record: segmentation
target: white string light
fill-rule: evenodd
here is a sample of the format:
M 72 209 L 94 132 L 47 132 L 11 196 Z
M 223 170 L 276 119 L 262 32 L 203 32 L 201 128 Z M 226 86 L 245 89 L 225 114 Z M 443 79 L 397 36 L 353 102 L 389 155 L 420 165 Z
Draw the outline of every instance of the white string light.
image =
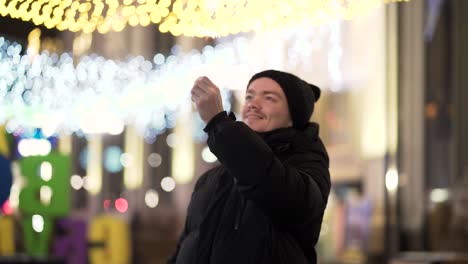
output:
M 296 28 L 273 33 L 272 38 L 285 38 L 288 61 L 284 62 L 282 57 L 272 58 L 274 64 L 262 65 L 258 63 L 265 57 L 279 53 L 283 46 L 266 47 L 259 51 L 257 42 L 260 35 L 256 35 L 249 39 L 245 37 L 230 37 L 219 39 L 219 44 L 215 46 L 206 46 L 201 51 L 193 50 L 184 54 L 176 45 L 172 54 L 166 57 L 158 52 L 151 61 L 145 60 L 141 55 L 124 61 L 109 60 L 97 55 L 83 56 L 76 65 L 70 53 L 50 54 L 46 51 L 38 54 L 28 52 L 24 55 L 20 55 L 22 47 L 0 37 L 0 123 L 5 123 L 9 133 L 33 127 L 41 128 L 49 135 L 56 133 L 104 133 L 118 134 L 122 132 L 124 124 L 133 126 L 144 135 L 147 142 L 152 142 L 159 133 L 175 125 L 175 112 L 180 105 L 190 102 L 190 89 L 197 76 L 206 75 L 222 88 L 223 103 L 227 111 L 231 109 L 230 102 L 231 90 L 244 90 L 249 77 L 256 71 L 275 65 L 280 69 L 296 73 L 301 67 L 316 71 L 319 66 L 328 71 L 327 67 L 314 62 L 316 54 L 323 54 L 319 48 L 339 27 L 322 26 L 315 28 Z M 203 140 L 203 121 L 193 117 L 194 126 L 199 133 L 193 133 L 197 140 Z M 340 56 L 333 56 L 334 66 L 339 64 Z M 334 46 L 341 53 L 341 48 L 338 42 L 334 41 Z M 338 70 L 333 74 L 341 74 Z

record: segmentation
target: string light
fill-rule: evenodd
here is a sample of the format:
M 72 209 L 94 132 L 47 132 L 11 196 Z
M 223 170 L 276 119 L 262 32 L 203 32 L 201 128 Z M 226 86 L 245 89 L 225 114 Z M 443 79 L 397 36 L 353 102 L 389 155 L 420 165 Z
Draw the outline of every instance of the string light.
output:
M 118 134 L 122 132 L 124 125 L 132 123 L 142 135 L 148 132 L 148 137 L 153 138 L 167 128 L 175 125 L 175 115 L 170 113 L 177 110 L 180 104 L 184 104 L 190 100 L 190 86 L 199 74 L 193 70 L 222 59 L 223 53 L 204 54 L 194 50 L 187 54 L 171 55 L 161 61 L 161 54 L 155 55 L 156 65 L 140 56 L 124 61 L 109 60 L 97 55 L 85 56 L 75 65 L 72 56 L 66 52 L 60 55 L 50 54 L 46 51 L 36 55 L 26 54 L 20 55 L 22 48 L 19 44 L 10 42 L 0 36 L 0 123 L 6 123 L 8 132 L 12 133 L 16 131 L 31 127 L 43 128 L 48 134 L 81 131 L 85 133 L 103 133 Z M 222 87 L 223 99 L 228 111 L 230 106 L 227 88 Z M 232 59 L 224 61 L 228 67 L 238 62 Z M 227 52 L 238 52 L 232 48 Z
M 313 76 L 312 81 L 325 89 L 330 80 L 318 80 L 316 75 L 297 71 L 304 68 L 317 73 L 322 67 L 323 76 L 327 75 L 327 68 L 321 63 L 324 59 L 316 56 L 331 56 L 317 47 L 327 47 L 334 49 L 341 49 L 339 43 L 330 47 L 327 40 L 339 27 L 324 26 L 317 27 L 304 27 L 264 34 L 257 34 L 249 39 L 245 37 L 234 37 L 220 38 L 217 45 L 204 47 L 201 51 L 195 50 L 183 52 L 176 46 L 172 49 L 173 54 L 166 56 L 158 53 L 151 60 L 146 60 L 141 56 L 130 58 L 125 61 L 113 61 L 97 55 L 84 56 L 76 63 L 69 53 L 49 54 L 46 50 L 38 55 L 36 49 L 21 56 L 22 46 L 0 37 L 0 123 L 6 123 L 7 130 L 11 133 L 29 128 L 42 128 L 48 135 L 78 133 L 105 133 L 118 134 L 122 132 L 125 124 L 134 126 L 147 142 L 153 142 L 158 134 L 175 125 L 175 113 L 180 106 L 190 102 L 190 89 L 197 76 L 208 75 L 221 89 L 224 108 L 229 111 L 231 107 L 230 98 L 235 90 L 243 91 L 250 75 L 259 70 L 272 66 L 304 76 Z M 195 140 L 202 141 L 206 139 L 203 121 L 194 113 L 193 123 Z M 258 51 L 259 43 L 279 38 L 286 43 L 276 46 L 272 45 Z M 340 65 L 341 57 L 336 56 L 334 60 L 335 65 Z M 287 54 L 272 57 L 271 54 L 282 54 L 286 49 Z M 262 36 L 269 34 L 269 38 L 262 40 Z
M 176 36 L 182 35 L 199 37 L 208 36 L 224 36 L 241 32 L 266 30 L 305 23 L 309 25 L 323 24 L 338 19 L 350 19 L 363 14 L 385 3 L 405 1 L 410 0 L 349 0 L 345 1 L 329 0 L 218 0 L 137 0 L 105 0 L 82 1 L 78 0 L 56 0 L 52 1 L 34 0 L 23 1 L 20 5 L 16 0 L 0 1 L 0 15 L 30 21 L 38 25 L 43 25 L 48 28 L 56 28 L 60 30 L 81 31 L 85 33 L 90 33 L 96 30 L 101 33 L 112 31 L 121 32 L 127 25 L 134 26 L 147 26 L 151 24 L 159 24 L 160 32 L 169 32 Z
M 171 11 L 159 26 L 160 32 L 169 32 L 176 36 L 182 35 L 199 37 L 208 36 L 214 37 L 253 31 L 266 31 L 300 24 L 315 25 L 323 24 L 342 19 L 348 20 L 367 13 L 371 10 L 389 2 L 399 2 L 403 0 L 349 0 L 345 1 L 329 0 L 243 0 L 239 1 L 229 0 L 207 0 L 203 1 L 189 0 L 176 0 L 172 6 Z

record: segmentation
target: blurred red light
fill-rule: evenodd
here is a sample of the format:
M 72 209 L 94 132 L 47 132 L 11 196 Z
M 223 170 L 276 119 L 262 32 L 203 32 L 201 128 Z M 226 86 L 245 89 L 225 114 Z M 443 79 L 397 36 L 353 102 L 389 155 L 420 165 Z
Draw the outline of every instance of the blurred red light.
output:
M 127 200 L 126 200 L 123 198 L 118 198 L 115 202 L 115 206 L 118 212 L 119 211 L 120 213 L 124 213 L 126 212 L 128 208 L 128 204 Z
M 10 205 L 9 200 L 5 201 L 2 207 L 2 210 L 5 215 L 11 215 L 13 213 L 13 209 Z
M 105 201 L 104 199 L 103 205 L 104 209 L 106 210 L 104 211 L 108 211 L 111 203 L 111 200 L 107 199 Z

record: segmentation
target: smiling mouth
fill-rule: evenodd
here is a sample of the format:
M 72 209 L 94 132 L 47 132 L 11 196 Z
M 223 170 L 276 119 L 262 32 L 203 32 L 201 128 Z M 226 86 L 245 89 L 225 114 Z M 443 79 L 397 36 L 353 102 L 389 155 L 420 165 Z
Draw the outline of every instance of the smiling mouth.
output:
M 253 118 L 254 119 L 265 119 L 261 116 L 255 115 L 247 115 L 247 117 L 245 118 L 249 119 Z

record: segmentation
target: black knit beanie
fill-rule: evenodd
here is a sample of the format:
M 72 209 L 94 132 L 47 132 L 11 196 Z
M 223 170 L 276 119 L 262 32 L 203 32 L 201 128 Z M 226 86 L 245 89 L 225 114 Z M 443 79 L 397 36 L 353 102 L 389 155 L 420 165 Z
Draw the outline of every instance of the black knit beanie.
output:
M 314 103 L 320 98 L 321 92 L 317 86 L 308 83 L 296 76 L 292 74 L 285 72 L 274 70 L 266 70 L 253 75 L 248 84 L 248 86 L 256 79 L 264 77 L 269 78 L 277 82 L 282 89 L 287 99 L 289 111 L 293 122 L 293 127 L 303 130 L 306 127 L 314 110 Z

